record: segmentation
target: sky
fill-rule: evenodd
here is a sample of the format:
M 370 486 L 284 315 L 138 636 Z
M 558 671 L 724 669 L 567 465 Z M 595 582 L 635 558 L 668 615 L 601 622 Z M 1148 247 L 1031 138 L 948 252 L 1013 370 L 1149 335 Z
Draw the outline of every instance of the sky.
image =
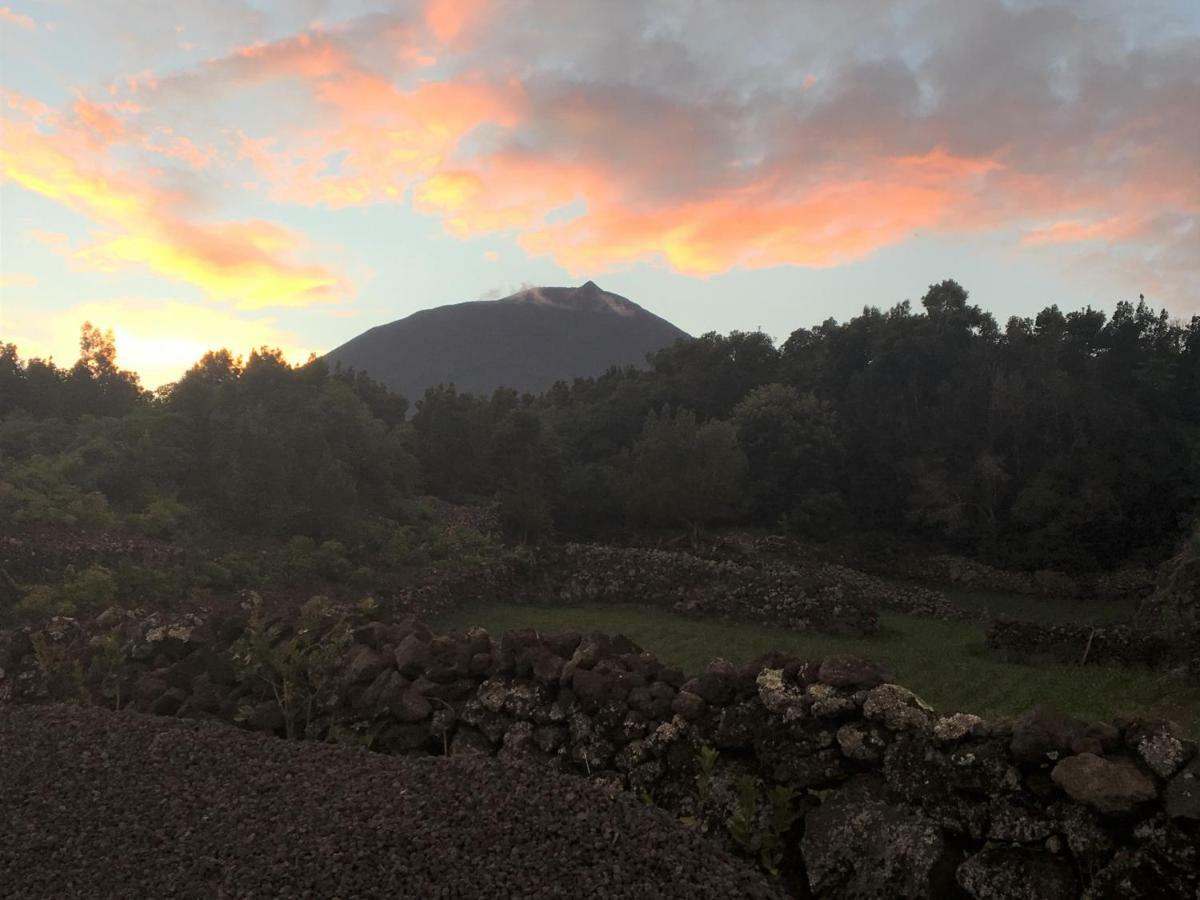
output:
M 22 354 L 73 363 L 82 321 L 115 331 L 120 364 L 140 372 L 148 387 L 174 380 L 207 349 L 276 346 L 298 361 L 421 308 L 506 295 L 526 285 L 568 285 L 591 279 L 692 332 L 760 329 L 782 340 L 795 328 L 919 298 L 930 284 L 954 277 L 1002 321 L 1049 306 L 1111 308 L 1138 295 L 1182 317 L 1200 313 L 1200 4 L 1190 0 L 1007 2 L 996 0 L 301 0 L 42 0 L 0 0 L 0 92 L 0 340 L 16 342 Z

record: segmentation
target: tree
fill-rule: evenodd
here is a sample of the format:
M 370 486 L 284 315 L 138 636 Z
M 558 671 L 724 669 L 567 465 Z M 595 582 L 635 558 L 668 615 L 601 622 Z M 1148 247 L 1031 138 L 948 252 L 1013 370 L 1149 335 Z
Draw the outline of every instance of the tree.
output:
M 635 520 L 649 524 L 697 526 L 730 518 L 736 514 L 743 502 L 748 462 L 738 444 L 735 428 L 729 422 L 711 421 L 699 426 L 694 412 L 684 410 L 674 413 L 667 409 L 660 413 L 652 412 L 647 418 L 641 435 L 624 459 L 624 491 L 628 513 Z
M 1188 535 L 1182 540 L 1177 553 L 1163 566 L 1161 582 L 1152 600 L 1159 612 L 1158 626 L 1175 648 L 1178 655 L 1193 674 L 1200 676 L 1200 519 L 1196 519 Z
M 795 387 L 774 383 L 752 389 L 734 409 L 731 420 L 736 429 L 738 443 L 748 458 L 753 512 L 760 521 L 774 523 L 779 516 L 798 506 L 807 495 L 823 495 L 836 491 L 840 448 L 833 414 L 811 393 L 801 394 Z

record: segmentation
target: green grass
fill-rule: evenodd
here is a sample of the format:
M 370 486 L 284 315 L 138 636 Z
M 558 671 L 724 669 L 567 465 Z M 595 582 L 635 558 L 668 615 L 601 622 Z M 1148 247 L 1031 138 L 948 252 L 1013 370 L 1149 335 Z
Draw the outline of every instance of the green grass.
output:
M 695 673 L 717 656 L 741 662 L 773 649 L 811 658 L 834 653 L 852 653 L 872 658 L 889 668 L 896 679 L 942 711 L 966 711 L 990 718 L 1017 713 L 1037 703 L 1047 703 L 1089 720 L 1154 713 L 1175 720 L 1190 736 L 1200 736 L 1200 689 L 1145 669 L 1095 666 L 1080 667 L 1049 662 L 1010 662 L 985 647 L 979 625 L 882 613 L 880 633 L 864 638 L 851 638 L 692 619 L 653 609 L 623 606 L 547 607 L 511 605 L 464 607 L 442 618 L 437 624 L 443 629 L 460 629 L 479 624 L 496 635 L 513 628 L 532 627 L 547 630 L 566 628 L 624 634 L 669 663 Z

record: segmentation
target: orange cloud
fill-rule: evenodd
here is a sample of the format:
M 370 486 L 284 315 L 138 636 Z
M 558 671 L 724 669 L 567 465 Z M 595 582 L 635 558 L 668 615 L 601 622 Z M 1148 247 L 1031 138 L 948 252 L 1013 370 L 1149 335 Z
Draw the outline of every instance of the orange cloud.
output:
M 0 22 L 8 23 L 25 30 L 31 31 L 36 30 L 37 26 L 36 22 L 29 16 L 15 12 L 6 5 L 0 8 Z
M 939 225 L 955 212 L 955 204 L 968 194 L 974 180 L 1000 167 L 994 160 L 955 157 L 939 147 L 928 154 L 878 161 L 869 175 L 834 169 L 800 184 L 785 170 L 747 185 L 713 188 L 705 197 L 653 201 L 639 198 L 617 169 L 503 154 L 485 161 L 478 172 L 459 170 L 436 173 L 416 188 L 414 203 L 419 211 L 440 215 L 448 232 L 463 238 L 500 230 L 522 230 L 518 243 L 531 254 L 549 256 L 576 275 L 646 260 L 658 260 L 684 275 L 707 276 L 735 267 L 760 268 L 787 264 L 826 267 L 857 259 L 908 236 L 914 229 Z M 554 212 L 579 201 L 584 211 L 570 219 L 552 221 Z
M 1028 232 L 1021 239 L 1021 244 L 1025 246 L 1080 242 L 1094 240 L 1112 240 L 1128 236 L 1133 230 L 1131 223 L 1119 217 L 1111 217 L 1095 221 L 1077 220 L 1062 220 Z
M 518 85 L 509 83 L 496 86 L 474 81 L 423 81 L 405 90 L 384 76 L 360 66 L 351 54 L 330 35 L 307 33 L 288 40 L 241 49 L 213 66 L 208 74 L 218 82 L 229 72 L 240 83 L 287 80 L 303 85 L 316 106 L 313 114 L 296 133 L 253 136 L 239 131 L 240 153 L 271 186 L 272 197 L 283 202 L 339 207 L 400 200 L 414 178 L 425 176 L 443 167 L 464 138 L 486 122 L 506 128 L 516 126 L 524 97 Z
M 463 34 L 473 19 L 478 19 L 487 5 L 487 0 L 430 0 L 425 8 L 424 15 L 426 25 L 440 43 L 450 44 Z
M 0 175 L 66 206 L 93 220 L 102 229 L 98 242 L 71 254 L 75 264 L 107 272 L 137 265 L 170 279 L 195 284 L 210 297 L 250 309 L 271 306 L 300 306 L 335 300 L 349 291 L 344 279 L 324 267 L 299 261 L 304 249 L 300 236 L 277 225 L 259 221 L 203 223 L 192 221 L 184 214 L 184 197 L 156 188 L 152 182 L 109 169 L 90 143 L 97 135 L 113 134 L 111 123 L 86 104 L 75 112 L 89 125 L 86 135 L 66 129 L 46 135 L 28 122 L 5 120 L 5 140 L 0 149 Z
M 23 315 L 5 309 L 0 316 L 0 334 L 17 345 L 23 357 L 53 358 L 61 365 L 69 365 L 77 357 L 80 323 L 90 321 L 102 328 L 113 328 L 120 365 L 138 372 L 145 386 L 153 388 L 176 380 L 207 351 L 224 348 L 243 355 L 263 345 L 280 348 L 289 362 L 303 362 L 311 351 L 292 332 L 280 327 L 274 318 L 245 319 L 214 307 L 171 300 L 123 297 L 85 303 L 51 314 L 29 310 Z

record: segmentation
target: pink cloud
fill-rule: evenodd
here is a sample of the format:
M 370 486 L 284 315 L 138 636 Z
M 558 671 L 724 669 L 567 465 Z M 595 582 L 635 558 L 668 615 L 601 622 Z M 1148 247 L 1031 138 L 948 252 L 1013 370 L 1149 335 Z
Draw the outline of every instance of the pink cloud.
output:
M 10 7 L 4 6 L 0 6 L 0 22 L 13 25 L 24 30 L 33 31 L 37 29 L 37 23 L 29 16 L 13 11 Z
M 95 243 L 69 253 L 74 265 L 106 272 L 140 266 L 166 278 L 198 285 L 209 297 L 252 309 L 267 306 L 299 306 L 332 301 L 347 295 L 350 289 L 345 279 L 321 265 L 302 261 L 307 249 L 301 235 L 265 221 L 205 222 L 189 217 L 187 196 L 158 187 L 147 173 L 119 169 L 106 162 L 96 143 L 121 139 L 126 131 L 110 114 L 81 99 L 74 107 L 79 127 L 65 125 L 48 134 L 26 119 L 5 117 L 5 140 L 0 147 L 0 176 L 60 203 L 87 217 L 98 227 Z

